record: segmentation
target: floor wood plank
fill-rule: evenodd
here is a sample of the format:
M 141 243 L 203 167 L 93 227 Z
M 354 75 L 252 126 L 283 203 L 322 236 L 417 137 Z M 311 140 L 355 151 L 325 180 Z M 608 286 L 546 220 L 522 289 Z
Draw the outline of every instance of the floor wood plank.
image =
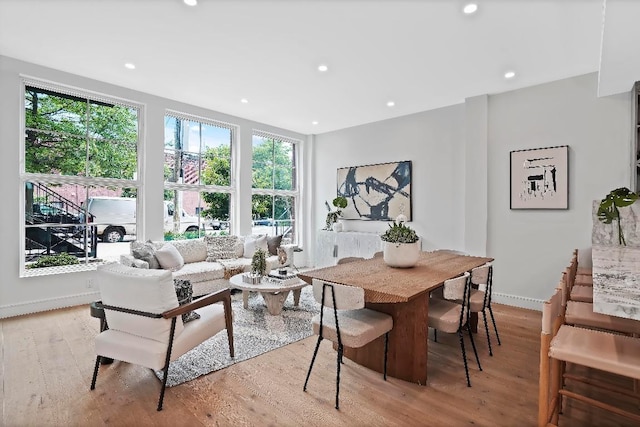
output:
M 536 425 L 537 405 L 540 313 L 496 304 L 495 313 L 503 346 L 498 346 L 491 329 L 494 357 L 489 357 L 486 337 L 482 321 L 476 340 L 484 371 L 478 371 L 468 338 L 466 342 L 472 387 L 466 387 L 459 343 L 456 335 L 438 334 L 438 342 L 429 342 L 428 386 L 421 386 L 392 378 L 385 382 L 381 375 L 346 359 L 341 371 L 340 411 L 334 410 L 336 357 L 330 342 L 322 342 L 306 394 L 302 389 L 316 339 L 312 337 L 167 390 L 163 412 L 155 411 L 161 384 L 150 370 L 120 362 L 101 367 L 95 391 L 89 390 L 94 361 L 93 340 L 99 329 L 98 320 L 90 317 L 88 305 L 0 320 L 0 397 L 3 402 L 1 426 L 99 426 L 103 425 L 134 426 L 316 426 L 444 426 L 532 426 Z M 627 420 L 570 400 L 560 421 L 562 426 L 632 426 Z M 629 407 L 637 404 L 627 398 Z M 629 380 L 618 378 L 620 384 Z

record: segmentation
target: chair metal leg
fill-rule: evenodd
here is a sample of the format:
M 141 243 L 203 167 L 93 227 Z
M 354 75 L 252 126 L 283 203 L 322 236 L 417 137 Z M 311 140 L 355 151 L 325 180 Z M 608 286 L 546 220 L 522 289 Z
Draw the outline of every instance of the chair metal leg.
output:
M 171 357 L 172 348 L 175 332 L 176 321 L 176 317 L 173 317 L 170 331 L 169 340 L 168 346 L 165 359 L 164 372 L 161 391 L 158 404 L 157 411 L 161 411 L 166 387 L 166 383 L 168 375 L 168 371 Z
M 336 389 L 336 403 L 335 408 L 339 410 L 339 400 L 340 378 L 340 374 L 341 362 L 343 351 L 343 347 L 341 344 L 339 347 L 338 345 L 337 360 L 337 368 Z
M 314 364 L 319 347 L 320 343 L 321 342 L 323 338 L 319 335 L 318 338 L 312 358 L 311 362 L 306 378 L 303 388 L 303 391 L 306 391 L 307 386 L 310 375 Z
M 497 329 L 497 328 L 493 312 L 491 306 L 491 305 L 488 306 L 490 313 L 490 314 L 492 321 L 498 344 L 499 345 L 501 345 L 501 343 Z
M 483 308 L 482 312 L 484 324 L 488 342 L 488 347 L 490 356 L 493 356 L 492 351 L 491 343 L 487 321 L 486 311 Z
M 471 328 L 469 324 L 467 324 L 467 328 L 469 333 L 470 339 L 477 363 L 480 372 L 483 370 L 480 363 L 478 354 L 473 335 Z
M 157 411 L 161 411 L 162 409 L 164 395 L 166 387 L 166 383 L 168 374 L 168 365 L 164 367 L 163 372 L 163 378 L 161 391 L 158 404 Z
M 100 363 L 101 359 L 101 357 L 99 354 L 96 358 L 96 362 L 95 364 L 94 371 L 92 379 L 92 384 L 91 382 L 90 390 L 94 390 Z
M 388 331 L 385 335 L 385 345 L 384 356 L 384 360 L 383 377 L 386 382 L 387 378 L 387 373 L 388 345 Z
M 458 331 L 459 340 L 461 348 L 462 355 L 465 371 L 467 383 L 467 387 L 471 387 L 470 379 L 468 369 L 466 354 L 464 343 L 463 335 L 461 330 Z
M 437 329 L 434 328 L 434 342 L 437 342 Z

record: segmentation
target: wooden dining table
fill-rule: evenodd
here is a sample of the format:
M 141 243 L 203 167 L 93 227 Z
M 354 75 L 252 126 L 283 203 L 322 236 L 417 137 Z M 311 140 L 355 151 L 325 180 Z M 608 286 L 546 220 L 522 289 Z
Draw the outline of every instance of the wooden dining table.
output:
M 300 278 L 310 284 L 316 279 L 352 286 L 360 287 L 365 290 L 365 304 L 367 308 L 390 314 L 394 323 L 389 335 L 388 348 L 387 374 L 392 377 L 423 385 L 427 383 L 429 293 L 442 285 L 444 281 L 459 275 L 494 259 L 490 258 L 461 255 L 448 251 L 440 250 L 429 252 L 422 252 L 416 266 L 409 268 L 393 268 L 386 265 L 382 257 L 377 257 L 299 273 Z M 344 356 L 375 371 L 383 372 L 384 337 L 380 338 L 360 348 L 345 348 Z

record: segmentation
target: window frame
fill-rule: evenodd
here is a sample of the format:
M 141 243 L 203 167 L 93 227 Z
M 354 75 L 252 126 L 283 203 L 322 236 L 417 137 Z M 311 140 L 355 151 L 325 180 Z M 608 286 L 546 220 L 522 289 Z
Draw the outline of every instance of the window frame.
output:
M 197 192 L 200 198 L 202 198 L 202 193 L 220 193 L 229 194 L 229 227 L 227 230 L 230 234 L 234 234 L 239 228 L 237 224 L 233 221 L 236 203 L 237 187 L 237 177 L 238 171 L 236 155 L 238 151 L 238 136 L 240 132 L 239 126 L 234 124 L 198 115 L 188 113 L 171 109 L 165 109 L 164 120 L 169 117 L 179 120 L 185 120 L 220 128 L 227 129 L 230 131 L 230 165 L 229 186 L 201 184 L 201 178 L 202 170 L 199 170 L 199 178 L 197 184 L 189 184 L 163 181 L 163 190 L 190 192 Z M 199 147 L 199 154 L 198 164 L 202 164 L 203 155 L 202 146 L 202 141 L 200 141 Z M 166 150 L 163 143 L 163 154 Z
M 136 227 L 138 231 L 143 230 L 138 219 L 143 218 L 144 207 L 142 203 L 144 187 L 139 177 L 143 176 L 144 166 L 144 145 L 145 129 L 144 125 L 145 105 L 141 103 L 122 98 L 50 81 L 27 76 L 21 76 L 20 85 L 19 141 L 20 141 L 18 179 L 20 201 L 19 206 L 20 234 L 19 245 L 20 255 L 19 277 L 33 277 L 83 271 L 91 271 L 96 269 L 98 265 L 106 263 L 111 261 L 89 262 L 73 265 L 27 269 L 25 259 L 26 247 L 25 242 L 26 238 L 25 209 L 26 192 L 25 188 L 28 182 L 45 184 L 75 184 L 87 187 L 94 186 L 103 186 L 135 188 L 137 196 L 137 204 Z M 97 102 L 118 105 L 137 110 L 136 170 L 134 179 L 110 178 L 83 176 L 61 175 L 26 172 L 26 148 L 25 144 L 26 126 L 26 111 L 25 99 L 27 87 L 32 87 L 56 94 L 64 95 Z M 89 136 L 85 135 L 83 139 L 88 142 Z M 90 162 L 87 157 L 86 163 Z
M 260 137 L 260 138 L 277 140 L 281 142 L 291 143 L 294 147 L 294 151 L 293 162 L 295 166 L 295 173 L 294 177 L 295 187 L 290 190 L 279 190 L 274 188 L 266 189 L 253 188 L 253 183 L 252 181 L 251 196 L 258 195 L 269 195 L 273 197 L 281 196 L 284 197 L 292 197 L 294 200 L 294 207 L 298 217 L 294 219 L 295 229 L 294 238 L 290 243 L 295 245 L 299 245 L 301 241 L 301 210 L 302 204 L 300 191 L 301 169 L 301 153 L 302 141 L 294 138 L 254 128 L 252 131 L 252 176 L 253 174 L 253 137 Z M 276 186 L 272 182 L 272 187 Z

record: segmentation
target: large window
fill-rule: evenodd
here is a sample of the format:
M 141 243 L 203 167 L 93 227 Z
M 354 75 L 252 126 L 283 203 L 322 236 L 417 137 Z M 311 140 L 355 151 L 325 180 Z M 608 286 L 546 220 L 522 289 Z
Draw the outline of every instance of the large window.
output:
M 283 137 L 263 132 L 255 131 L 252 140 L 253 145 L 252 198 L 253 234 L 283 235 L 286 241 L 293 243 L 297 241 L 296 229 L 297 205 L 299 198 L 297 162 L 297 141 Z
M 87 211 L 88 202 L 96 197 L 135 198 L 139 184 L 136 178 L 138 171 L 138 149 L 140 122 L 140 107 L 136 104 L 35 81 L 24 81 L 24 138 L 21 180 L 25 216 L 24 229 L 24 263 L 26 275 L 60 271 L 62 267 L 53 269 L 39 268 L 68 262 L 84 264 L 97 260 L 116 260 L 119 255 L 117 249 L 101 250 L 98 241 L 122 241 L 128 233 L 135 237 L 136 202 L 130 215 L 94 215 Z
M 170 239 L 178 237 L 196 237 L 206 233 L 222 234 L 228 233 L 232 225 L 230 221 L 231 217 L 233 185 L 232 151 L 235 132 L 233 126 L 204 118 L 171 112 L 165 116 L 165 196 L 165 201 L 176 207 L 171 218 L 165 224 L 165 238 Z

